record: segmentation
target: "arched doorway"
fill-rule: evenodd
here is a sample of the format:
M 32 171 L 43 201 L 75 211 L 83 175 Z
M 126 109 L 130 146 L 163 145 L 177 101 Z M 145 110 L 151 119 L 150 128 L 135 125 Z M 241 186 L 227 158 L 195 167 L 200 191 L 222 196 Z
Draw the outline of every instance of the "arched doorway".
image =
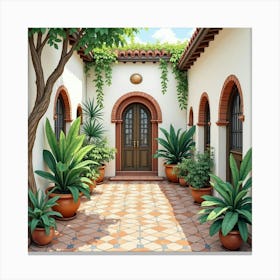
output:
M 131 103 L 124 111 L 122 119 L 123 121 L 121 141 L 121 153 L 123 158 L 122 163 L 122 171 L 152 171 L 151 150 L 151 145 L 152 141 L 151 136 L 151 118 L 150 113 L 147 107 L 140 103 Z
M 118 99 L 113 108 L 110 122 L 115 123 L 116 134 L 116 146 L 117 150 L 116 159 L 116 176 L 118 172 L 129 171 L 138 172 L 147 171 L 157 176 L 158 170 L 158 160 L 152 157 L 158 146 L 156 139 L 158 136 L 158 123 L 162 123 L 162 116 L 160 108 L 156 100 L 151 96 L 142 92 L 131 92 L 124 95 Z

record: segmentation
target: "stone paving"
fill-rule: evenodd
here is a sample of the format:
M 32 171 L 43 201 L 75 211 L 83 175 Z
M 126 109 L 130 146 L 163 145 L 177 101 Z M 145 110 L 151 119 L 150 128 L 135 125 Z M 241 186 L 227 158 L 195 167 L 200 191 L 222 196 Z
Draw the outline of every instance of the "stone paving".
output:
M 209 224 L 199 224 L 198 217 L 199 205 L 194 204 L 188 187 L 182 187 L 177 184 L 165 181 L 159 182 L 116 182 L 106 181 L 94 189 L 90 200 L 83 198 L 76 218 L 68 221 L 57 221 L 57 229 L 55 238 L 52 243 L 44 247 L 39 247 L 33 244 L 29 248 L 29 252 L 59 252 L 114 253 L 158 253 L 165 254 L 169 253 L 212 252 L 227 252 L 220 244 L 218 236 L 209 237 Z M 251 252 L 251 248 L 246 242 L 239 251 Z

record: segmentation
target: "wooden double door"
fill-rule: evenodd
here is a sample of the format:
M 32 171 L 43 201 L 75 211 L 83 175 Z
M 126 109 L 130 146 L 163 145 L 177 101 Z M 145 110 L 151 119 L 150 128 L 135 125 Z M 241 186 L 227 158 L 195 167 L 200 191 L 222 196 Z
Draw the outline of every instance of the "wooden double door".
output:
M 152 169 L 151 129 L 151 116 L 150 112 L 147 107 L 142 104 L 138 103 L 133 103 L 124 110 L 122 118 L 123 122 L 122 129 L 122 149 L 121 153 L 122 163 L 122 171 L 151 171 Z

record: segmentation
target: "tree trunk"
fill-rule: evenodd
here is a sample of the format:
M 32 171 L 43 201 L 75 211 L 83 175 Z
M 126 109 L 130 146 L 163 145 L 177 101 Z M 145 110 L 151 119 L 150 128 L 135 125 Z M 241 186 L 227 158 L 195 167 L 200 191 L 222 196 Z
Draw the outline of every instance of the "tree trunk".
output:
M 39 122 L 47 110 L 50 102 L 51 91 L 49 94 L 49 98 L 43 98 L 43 100 L 37 104 L 35 104 L 33 109 L 28 119 L 28 186 L 34 193 L 36 190 L 36 183 L 33 170 L 33 148 L 35 141 L 36 137 L 36 133 Z M 42 156 L 42 154 L 41 154 L 37 156 Z
M 67 48 L 69 40 L 68 33 L 66 37 L 63 41 L 63 45 L 60 59 L 56 68 L 51 74 L 47 80 L 46 84 L 44 84 L 42 75 L 43 75 L 41 59 L 40 58 L 40 51 L 36 50 L 34 45 L 34 41 L 29 38 L 29 43 L 31 54 L 33 64 L 36 76 L 37 94 L 35 104 L 31 113 L 28 119 L 28 187 L 33 191 L 37 191 L 36 183 L 33 170 L 33 148 L 35 141 L 36 137 L 36 133 L 39 122 L 46 112 L 49 106 L 50 102 L 51 95 L 54 84 L 57 80 L 62 74 L 65 66 L 68 61 L 71 57 L 73 53 L 81 34 L 80 33 L 76 42 L 72 46 L 72 47 L 67 54 Z M 40 153 L 39 157 L 43 156 Z

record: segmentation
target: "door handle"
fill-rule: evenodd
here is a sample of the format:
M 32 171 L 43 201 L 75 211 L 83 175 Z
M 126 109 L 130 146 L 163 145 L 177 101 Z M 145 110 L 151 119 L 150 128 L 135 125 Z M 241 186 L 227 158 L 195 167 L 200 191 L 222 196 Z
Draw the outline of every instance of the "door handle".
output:
M 139 146 L 139 141 L 137 139 L 136 144 L 136 148 L 140 147 Z
M 133 140 L 133 148 L 136 148 L 137 146 L 137 141 L 135 140 Z

